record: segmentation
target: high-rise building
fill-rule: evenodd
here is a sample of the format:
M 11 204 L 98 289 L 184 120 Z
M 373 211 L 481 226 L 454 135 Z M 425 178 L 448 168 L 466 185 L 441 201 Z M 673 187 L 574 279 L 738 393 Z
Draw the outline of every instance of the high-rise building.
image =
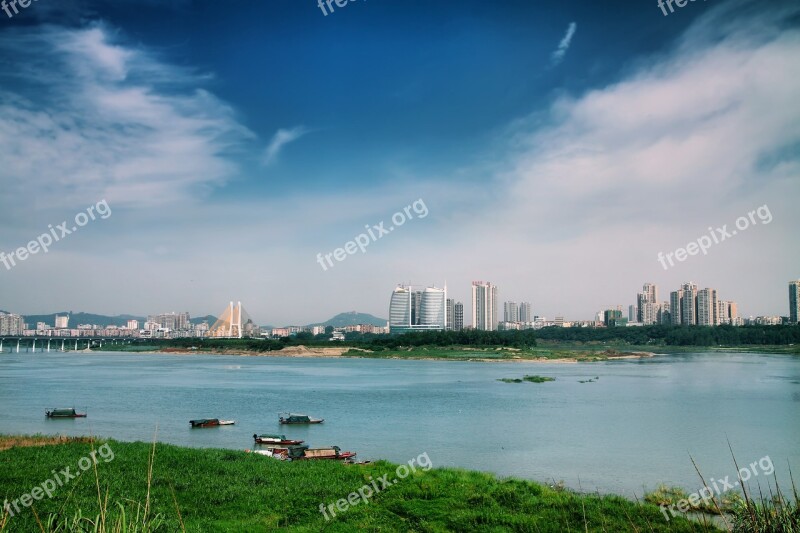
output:
M 474 329 L 489 331 L 496 331 L 498 321 L 497 298 L 497 287 L 488 282 L 474 281 L 472 284 L 472 325 Z
M 58 329 L 68 329 L 69 315 L 63 316 L 58 316 L 58 314 L 55 318 L 55 328 Z
M 697 285 L 691 282 L 687 282 L 682 285 L 681 290 L 682 295 L 681 324 L 686 325 L 697 325 Z
M 453 321 L 454 325 L 454 330 L 459 331 L 464 330 L 464 307 L 462 302 L 457 302 L 454 306 L 454 317 Z
M 657 286 L 652 283 L 645 283 L 643 286 L 643 291 L 637 294 L 636 317 L 636 321 L 646 324 L 653 324 L 657 323 L 660 310 L 660 305 L 658 301 L 658 293 Z
M 533 321 L 532 306 L 530 302 L 521 302 L 519 305 L 519 322 L 524 323 L 528 323 Z
M 612 327 L 622 325 L 622 313 L 621 309 L 609 309 L 604 311 L 603 316 L 603 320 L 604 324 L 608 327 Z
M 629 305 L 628 312 L 628 321 L 631 322 L 636 322 L 638 319 L 638 315 L 637 306 L 635 305 Z
M 516 302 L 510 301 L 512 302 L 504 302 L 504 322 L 516 323 L 520 322 L 519 317 L 519 308 Z
M 800 280 L 789 282 L 789 322 L 793 324 L 800 322 Z
M 390 302 L 390 332 L 395 333 L 414 331 L 437 330 L 445 330 L 447 323 L 447 306 L 446 289 L 441 289 L 434 287 L 429 287 L 422 290 L 416 290 L 412 287 L 400 285 L 393 291 Z
M 390 332 L 403 331 L 409 330 L 411 326 L 411 292 L 409 287 L 402 286 L 398 286 L 392 294 L 390 302 L 389 320 Z
M 704 326 L 713 326 L 718 324 L 718 312 L 717 293 L 716 289 L 706 288 L 701 290 L 697 294 L 697 325 Z
M 127 329 L 132 330 L 138 330 L 139 328 L 139 321 L 134 319 L 135 320 L 128 320 L 127 323 Z
M 667 325 L 671 324 L 671 305 L 669 301 L 664 301 L 661 305 L 659 310 L 657 323 L 663 325 Z
M 420 315 L 422 300 L 422 291 L 418 290 L 411 292 L 411 325 L 420 325 Z
M 447 309 L 446 302 L 446 289 L 441 289 L 434 287 L 426 287 L 422 293 L 422 301 L 420 307 L 420 317 L 418 326 L 424 329 L 445 330 L 447 321 L 446 313 Z
M 680 291 L 672 291 L 670 294 L 670 313 L 671 323 L 674 325 L 682 325 L 682 297 L 683 293 Z
M 22 335 L 24 330 L 26 329 L 26 325 L 22 316 L 13 314 L 8 314 L 0 312 L 0 335 Z
M 454 330 L 455 303 L 454 299 L 448 298 L 446 303 L 446 307 L 447 311 L 446 314 L 447 318 L 446 325 L 446 329 L 450 331 Z

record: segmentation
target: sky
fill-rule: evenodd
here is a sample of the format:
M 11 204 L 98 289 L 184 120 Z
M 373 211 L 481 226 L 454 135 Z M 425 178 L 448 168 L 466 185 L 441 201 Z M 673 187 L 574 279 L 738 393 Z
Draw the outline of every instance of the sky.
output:
M 40 0 L 0 15 L 0 249 L 8 259 L 0 263 L 0 309 L 25 315 L 69 310 L 114 315 L 189 311 L 192 316 L 221 313 L 229 301 L 240 301 L 256 323 L 279 325 L 317 323 L 346 310 L 388 317 L 389 296 L 398 283 L 443 286 L 468 308 L 472 280 L 497 284 L 500 301 L 530 301 L 535 315 L 590 321 L 599 310 L 632 304 L 645 282 L 657 283 L 662 301 L 684 281 L 717 289 L 720 299 L 737 301 L 741 316 L 788 315 L 788 281 L 800 278 L 798 183 L 800 153 L 800 3 L 793 1 L 710 0 L 662 10 L 656 1 L 482 1 L 354 0 L 322 10 L 314 0 L 213 1 Z

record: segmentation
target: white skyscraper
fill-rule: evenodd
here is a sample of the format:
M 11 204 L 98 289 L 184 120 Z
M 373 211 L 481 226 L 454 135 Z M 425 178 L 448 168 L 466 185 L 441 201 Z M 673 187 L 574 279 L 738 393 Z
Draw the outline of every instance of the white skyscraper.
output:
M 493 331 L 497 330 L 498 317 L 497 302 L 497 287 L 488 282 L 476 281 L 472 285 L 472 324 L 474 329 L 489 331 Z
M 520 322 L 519 311 L 519 305 L 515 302 L 504 302 L 504 322 L 516 323 Z
M 718 324 L 718 314 L 717 291 L 714 289 L 706 288 L 697 292 L 697 325 L 704 326 L 713 326 Z
M 434 287 L 430 287 L 420 290 L 413 287 L 400 285 L 393 291 L 390 302 L 390 318 L 389 323 L 391 332 L 400 332 L 432 330 L 445 330 L 447 323 L 447 306 L 446 289 L 441 289 Z
M 519 305 L 519 322 L 526 323 L 533 322 L 532 307 L 531 302 L 521 302 Z

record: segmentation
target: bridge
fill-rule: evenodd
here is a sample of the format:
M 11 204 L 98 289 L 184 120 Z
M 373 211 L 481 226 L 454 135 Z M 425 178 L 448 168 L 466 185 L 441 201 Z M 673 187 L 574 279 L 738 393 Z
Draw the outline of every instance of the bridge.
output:
M 42 336 L 0 336 L 0 353 L 42 352 L 46 353 L 57 352 L 75 351 L 96 348 L 102 348 L 104 344 L 129 343 L 140 339 L 133 337 L 113 337 L 109 338 L 99 337 L 64 337 Z

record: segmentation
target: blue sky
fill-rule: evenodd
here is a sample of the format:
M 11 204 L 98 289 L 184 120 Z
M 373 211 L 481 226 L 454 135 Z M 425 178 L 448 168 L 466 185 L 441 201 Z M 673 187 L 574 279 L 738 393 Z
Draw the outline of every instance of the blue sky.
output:
M 325 16 L 312 0 L 129 2 L 39 0 L 11 19 L 0 13 L 0 247 L 7 254 L 97 201 L 105 199 L 114 212 L 9 270 L 0 266 L 0 308 L 27 314 L 67 309 L 113 314 L 188 311 L 194 315 L 219 312 L 228 300 L 241 300 L 257 322 L 279 324 L 317 322 L 343 310 L 357 310 L 385 316 L 391 289 L 401 281 L 448 286 L 453 297 L 467 302 L 471 280 L 489 280 L 500 286 L 500 300 L 532 301 L 535 314 L 587 320 L 604 307 L 631 304 L 644 281 L 658 283 L 663 299 L 684 280 L 718 289 L 722 298 L 736 300 L 745 315 L 787 314 L 787 280 L 798 278 L 798 148 L 800 141 L 798 4 L 792 1 L 761 3 L 746 0 L 692 2 L 665 17 L 655 2 L 406 1 L 356 0 Z M 430 212 L 325 271 L 315 260 L 420 198 Z M 767 204 L 773 218 L 665 271 L 656 258 Z

